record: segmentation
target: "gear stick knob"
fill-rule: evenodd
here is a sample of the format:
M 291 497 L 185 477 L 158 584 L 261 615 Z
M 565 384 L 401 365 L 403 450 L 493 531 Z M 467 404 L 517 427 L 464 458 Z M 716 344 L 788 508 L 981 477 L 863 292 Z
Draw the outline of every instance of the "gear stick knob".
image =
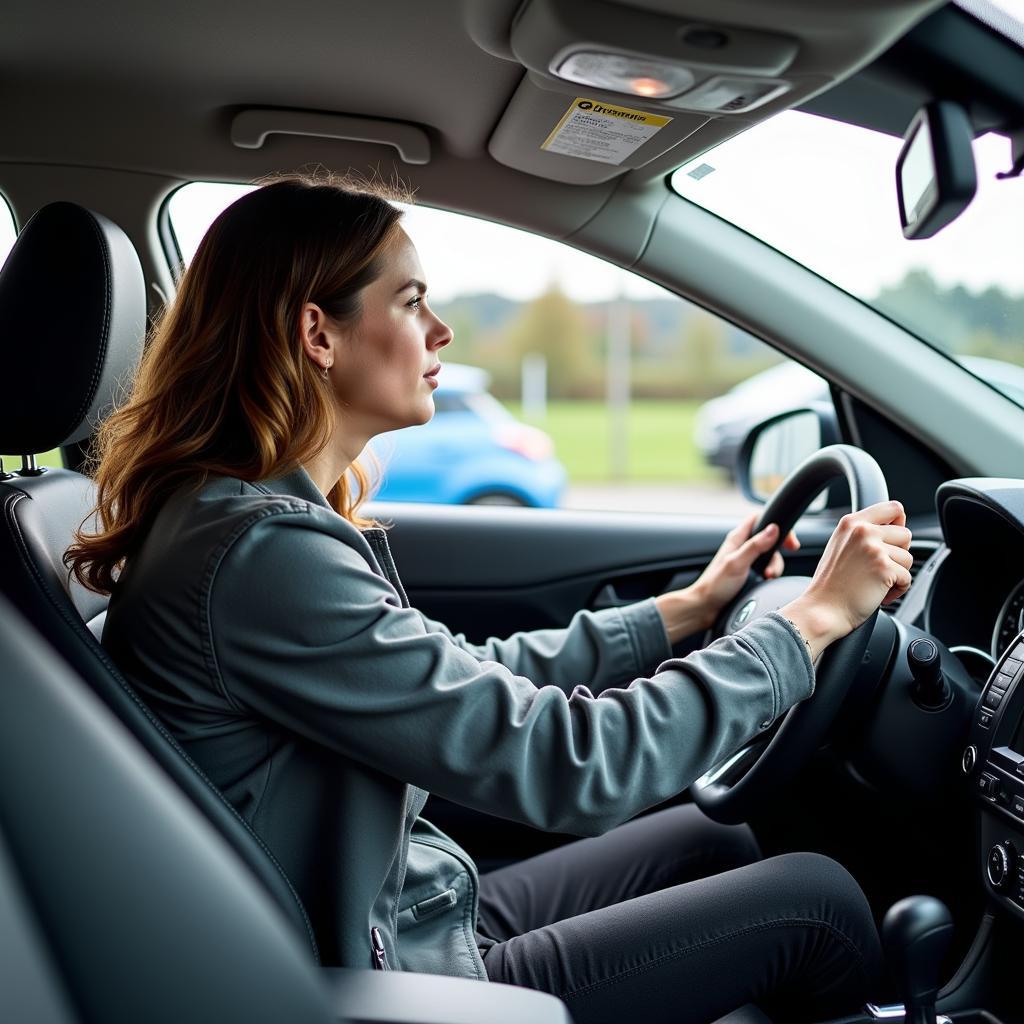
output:
M 882 940 L 889 969 L 905 1005 L 905 1024 L 936 1024 L 935 1000 L 939 985 L 939 971 L 952 936 L 953 924 L 949 910 L 940 900 L 927 896 L 911 896 L 896 903 L 888 911 L 882 924 Z
M 948 703 L 950 696 L 950 688 L 943 675 L 939 649 L 935 642 L 926 637 L 918 637 L 909 644 L 907 655 L 910 669 L 915 682 L 913 691 L 914 699 L 924 709 L 940 709 Z

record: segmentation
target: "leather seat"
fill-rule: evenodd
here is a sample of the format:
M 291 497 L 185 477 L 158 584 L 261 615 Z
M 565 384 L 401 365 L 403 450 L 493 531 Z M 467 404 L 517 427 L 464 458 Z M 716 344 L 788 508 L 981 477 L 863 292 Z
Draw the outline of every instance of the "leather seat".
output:
M 0 410 L 0 452 L 34 454 L 87 439 L 135 368 L 142 351 L 146 325 L 146 288 L 139 258 L 126 234 L 108 219 L 70 203 L 54 203 L 39 210 L 24 227 L 0 274 L 0 344 L 7 386 Z M 0 480 L 0 582 L 7 597 L 113 711 L 218 830 L 277 903 L 318 963 L 318 952 L 309 919 L 295 891 L 271 853 L 134 692 L 98 643 L 108 599 L 71 581 L 61 559 L 75 531 L 94 505 L 94 486 L 86 476 L 66 469 L 33 469 L 29 467 Z
M 4 681 L 0 694 L 0 1020 L 38 1024 L 224 1022 L 315 1024 L 356 1020 L 364 1024 L 572 1024 L 564 1003 L 545 993 L 465 978 L 313 967 L 305 944 L 213 826 L 169 779 L 137 741 L 7 601 L 0 596 L 0 648 L 4 653 Z
M 7 602 L 0 598 L 0 640 L 4 654 L 4 684 L 0 689 L 0 968 L 0 1020 L 41 1024 L 98 1021 L 114 1024 L 203 1021 L 328 1024 L 337 1018 L 325 975 L 310 962 L 307 949 L 215 831 L 109 712 Z

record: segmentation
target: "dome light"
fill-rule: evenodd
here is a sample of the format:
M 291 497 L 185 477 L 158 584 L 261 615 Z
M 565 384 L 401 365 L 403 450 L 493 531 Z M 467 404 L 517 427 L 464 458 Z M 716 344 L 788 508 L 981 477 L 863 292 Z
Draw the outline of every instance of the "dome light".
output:
M 655 97 L 665 96 L 671 92 L 671 87 L 665 82 L 655 78 L 643 77 L 633 79 L 630 83 L 630 90 L 637 95 Z
M 604 90 L 658 99 L 676 96 L 694 85 L 694 75 L 685 67 L 651 58 L 596 51 L 576 51 L 565 58 L 554 71 L 559 77 L 572 82 Z

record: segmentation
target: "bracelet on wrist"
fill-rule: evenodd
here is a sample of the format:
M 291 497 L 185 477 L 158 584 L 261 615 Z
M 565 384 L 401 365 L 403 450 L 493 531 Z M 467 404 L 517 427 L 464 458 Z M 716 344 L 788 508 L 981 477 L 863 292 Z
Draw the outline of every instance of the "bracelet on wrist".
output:
M 786 616 L 782 615 L 781 617 L 791 626 L 806 648 L 809 658 L 813 667 L 815 663 L 812 650 L 808 640 L 804 636 L 802 632 L 795 622 Z

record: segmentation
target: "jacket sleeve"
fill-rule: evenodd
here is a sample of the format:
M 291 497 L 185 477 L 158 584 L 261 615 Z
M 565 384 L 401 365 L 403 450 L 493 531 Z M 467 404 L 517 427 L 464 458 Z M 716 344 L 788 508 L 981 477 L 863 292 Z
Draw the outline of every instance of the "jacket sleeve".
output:
M 515 674 L 525 676 L 538 686 L 553 685 L 568 693 L 581 683 L 597 694 L 609 686 L 622 686 L 638 676 L 649 674 L 672 653 L 661 616 L 653 598 L 620 608 L 578 612 L 566 628 L 518 632 L 505 639 L 492 638 L 479 645 L 469 643 L 463 634 L 454 634 L 443 624 L 418 613 L 428 633 L 443 635 L 478 660 L 499 662 Z
M 596 836 L 683 789 L 813 689 L 813 670 L 803 643 L 782 617 L 772 614 L 686 658 L 666 660 L 654 674 L 595 696 L 583 686 L 568 694 L 556 686 L 541 686 L 497 663 L 479 660 L 442 633 L 428 631 L 416 610 L 404 608 L 393 586 L 373 571 L 328 511 L 285 505 L 257 520 L 220 553 L 208 572 L 208 607 L 204 622 L 210 682 L 241 715 L 258 714 L 376 770 L 459 803 L 543 829 Z

